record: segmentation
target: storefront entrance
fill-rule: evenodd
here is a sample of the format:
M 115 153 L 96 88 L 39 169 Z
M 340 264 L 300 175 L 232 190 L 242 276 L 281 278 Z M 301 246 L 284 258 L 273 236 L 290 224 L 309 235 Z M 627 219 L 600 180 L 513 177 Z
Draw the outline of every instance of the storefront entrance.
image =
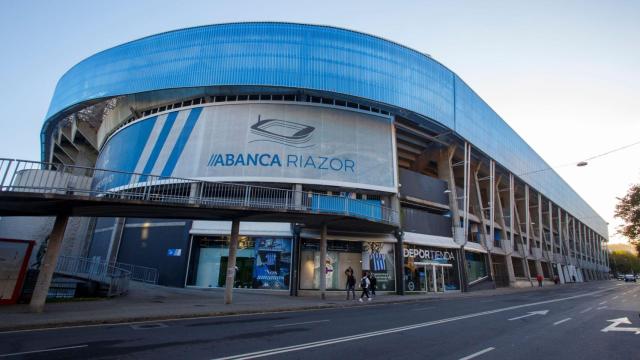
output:
M 418 276 L 417 282 L 414 286 L 414 290 L 409 290 L 412 291 L 431 292 L 435 293 L 440 292 L 444 292 L 446 288 L 445 281 L 445 269 L 453 267 L 451 266 L 453 265 L 434 262 L 414 262 Z M 411 284 L 407 287 L 411 288 Z M 415 288 L 416 284 L 417 288 Z
M 447 291 L 452 291 L 459 290 L 459 278 L 456 264 L 455 262 L 457 254 L 455 250 L 431 247 L 427 247 L 410 244 L 405 244 L 403 249 L 404 265 L 404 287 L 406 291 L 413 292 L 426 292 L 441 293 Z

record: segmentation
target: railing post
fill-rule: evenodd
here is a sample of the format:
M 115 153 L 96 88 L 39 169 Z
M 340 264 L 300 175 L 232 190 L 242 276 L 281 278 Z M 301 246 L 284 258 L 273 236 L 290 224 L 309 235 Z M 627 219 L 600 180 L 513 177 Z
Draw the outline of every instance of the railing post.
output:
M 7 176 L 10 170 L 13 160 L 11 159 L 9 160 L 8 161 L 7 166 L 3 175 L 2 182 L 0 182 L 0 189 L 4 187 L 4 184 Z

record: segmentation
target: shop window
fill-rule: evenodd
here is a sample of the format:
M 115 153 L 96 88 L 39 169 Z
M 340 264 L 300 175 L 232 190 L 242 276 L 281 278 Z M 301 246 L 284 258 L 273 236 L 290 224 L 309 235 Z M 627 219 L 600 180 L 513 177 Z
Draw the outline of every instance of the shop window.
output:
M 237 269 L 234 287 L 241 288 L 268 289 L 288 289 L 291 264 L 291 239 L 287 238 L 255 237 L 240 236 L 236 262 Z M 228 266 L 229 243 L 230 238 L 226 236 L 204 237 L 198 236 L 193 239 L 191 260 L 187 285 L 202 287 L 224 287 L 226 283 L 226 270 Z
M 374 273 L 377 279 L 377 289 L 381 291 L 395 291 L 394 263 L 394 247 L 391 243 L 344 241 L 327 241 L 327 256 L 324 262 L 324 276 L 326 276 L 326 289 L 331 290 L 344 290 L 346 283 L 345 271 L 350 267 L 354 271 L 354 275 L 358 280 L 364 271 L 370 271 Z M 320 245 L 318 240 L 303 239 L 301 247 L 300 262 L 300 289 L 319 289 L 320 277 L 323 273 L 320 258 Z

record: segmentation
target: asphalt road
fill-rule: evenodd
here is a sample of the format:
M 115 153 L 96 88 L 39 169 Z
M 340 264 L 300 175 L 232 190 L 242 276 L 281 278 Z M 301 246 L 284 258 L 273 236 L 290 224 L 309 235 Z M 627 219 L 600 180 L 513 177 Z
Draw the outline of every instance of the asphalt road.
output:
M 36 331 L 0 332 L 0 359 L 128 358 L 133 359 L 211 359 L 226 358 L 237 359 L 262 357 L 268 359 L 391 359 L 472 359 L 640 359 L 640 284 L 615 281 L 601 281 L 540 291 L 519 292 L 506 295 L 432 300 L 376 305 L 375 300 L 355 307 L 320 310 L 113 325 L 87 326 Z

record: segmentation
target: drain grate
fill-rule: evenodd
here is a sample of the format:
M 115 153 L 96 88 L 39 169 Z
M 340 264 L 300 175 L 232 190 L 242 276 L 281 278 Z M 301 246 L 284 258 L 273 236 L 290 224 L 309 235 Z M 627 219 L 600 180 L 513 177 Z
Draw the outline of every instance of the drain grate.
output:
M 151 323 L 149 324 L 141 324 L 131 325 L 130 327 L 135 330 L 144 330 L 149 329 L 164 328 L 168 327 L 168 326 L 162 323 Z

